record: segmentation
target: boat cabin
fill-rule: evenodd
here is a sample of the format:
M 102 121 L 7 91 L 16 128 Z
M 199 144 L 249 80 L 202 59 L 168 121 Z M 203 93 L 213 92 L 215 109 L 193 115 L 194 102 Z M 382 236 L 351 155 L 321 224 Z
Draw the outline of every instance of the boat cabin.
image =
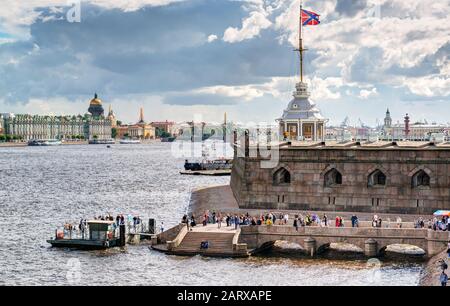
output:
M 114 221 L 94 220 L 92 220 L 87 222 L 89 230 L 89 239 L 92 240 L 97 240 L 102 241 L 111 240 L 115 238 L 115 232 L 113 228 Z

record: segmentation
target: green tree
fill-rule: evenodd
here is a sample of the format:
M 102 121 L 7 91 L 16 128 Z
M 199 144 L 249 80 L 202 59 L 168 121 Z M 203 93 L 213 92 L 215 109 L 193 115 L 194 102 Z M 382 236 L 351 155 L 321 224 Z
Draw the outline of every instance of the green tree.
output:
M 98 139 L 98 135 L 94 135 L 93 138 L 94 139 Z
M 112 128 L 111 131 L 111 135 L 114 140 L 117 136 L 117 129 L 116 128 Z
M 122 121 L 118 120 L 117 121 L 117 125 L 120 126 L 122 125 Z
M 6 140 L 6 136 L 2 134 L 0 136 L 0 141 L 4 142 Z

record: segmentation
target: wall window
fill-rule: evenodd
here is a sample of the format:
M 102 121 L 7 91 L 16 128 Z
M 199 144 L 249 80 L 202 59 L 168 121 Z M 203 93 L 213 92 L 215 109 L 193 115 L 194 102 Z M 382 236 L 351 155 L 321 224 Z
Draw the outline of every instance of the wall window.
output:
M 412 187 L 426 186 L 430 186 L 430 176 L 423 170 L 419 170 L 412 178 Z
M 289 172 L 289 171 L 284 168 L 281 168 L 275 172 L 273 176 L 273 184 L 276 185 L 287 185 L 291 183 L 291 176 Z
M 383 172 L 379 170 L 375 170 L 372 174 L 369 175 L 368 181 L 368 185 L 371 186 L 385 186 L 386 184 L 387 177 L 386 176 Z
M 342 183 L 342 175 L 338 170 L 334 169 L 332 169 L 326 173 L 324 178 L 325 180 L 325 187 L 332 187 L 336 185 L 341 185 Z

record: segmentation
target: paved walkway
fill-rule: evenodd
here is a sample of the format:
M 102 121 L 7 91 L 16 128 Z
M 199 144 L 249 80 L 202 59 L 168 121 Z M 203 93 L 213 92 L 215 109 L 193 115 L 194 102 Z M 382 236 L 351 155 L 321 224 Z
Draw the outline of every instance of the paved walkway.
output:
M 204 226 L 201 224 L 194 227 L 192 227 L 192 232 L 211 233 L 217 232 L 224 233 L 236 233 L 236 231 L 233 226 L 226 227 L 226 223 L 222 223 L 222 224 L 221 228 L 218 228 L 218 224 L 209 224 L 206 226 Z
M 299 214 L 305 215 L 314 213 L 321 217 L 325 214 L 327 215 L 331 223 L 333 223 L 336 216 L 341 216 L 348 224 L 352 215 L 352 212 L 338 212 L 316 211 L 304 211 L 282 210 L 244 209 L 240 209 L 229 185 L 223 185 L 217 186 L 196 189 L 192 192 L 190 204 L 190 212 L 199 217 L 207 210 L 211 211 L 220 212 L 223 214 L 236 214 L 240 215 L 248 213 L 252 216 L 257 216 L 271 212 L 277 215 L 283 213 L 288 213 L 290 217 L 293 221 L 294 215 Z M 388 214 L 376 213 L 384 222 L 389 220 L 393 223 L 396 223 L 397 217 L 401 218 L 403 222 L 413 222 L 422 217 L 425 221 L 433 217 L 429 215 L 410 215 Z M 375 213 L 360 213 L 356 213 L 360 221 L 371 221 Z

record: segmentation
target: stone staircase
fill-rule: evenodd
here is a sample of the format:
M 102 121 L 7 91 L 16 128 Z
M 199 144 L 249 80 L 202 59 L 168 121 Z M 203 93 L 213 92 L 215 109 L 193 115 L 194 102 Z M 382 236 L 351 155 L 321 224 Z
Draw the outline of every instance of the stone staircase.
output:
M 178 246 L 171 252 L 176 255 L 196 255 L 198 254 L 207 256 L 226 257 L 247 257 L 248 253 L 247 250 L 233 250 L 233 241 L 234 233 L 201 232 L 189 231 Z M 208 249 L 201 249 L 200 246 L 202 241 L 208 241 L 209 245 Z

